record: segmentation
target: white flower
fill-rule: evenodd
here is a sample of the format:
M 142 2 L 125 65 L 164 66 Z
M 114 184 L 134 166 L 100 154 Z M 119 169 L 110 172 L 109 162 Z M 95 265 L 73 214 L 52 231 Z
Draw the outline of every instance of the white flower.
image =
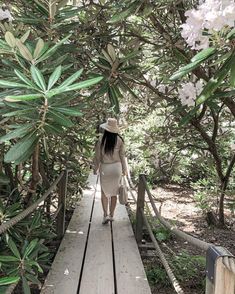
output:
M 197 9 L 193 9 L 186 11 L 185 16 L 187 16 L 187 22 L 181 26 L 182 30 L 181 35 L 186 41 L 190 47 L 197 50 L 209 47 L 209 41 L 210 37 L 215 31 L 219 31 L 227 26 L 234 27 L 235 15 L 235 4 L 234 0 L 207 0 L 203 1 L 200 1 Z M 203 31 L 207 31 L 207 36 L 203 35 Z
M 0 21 L 2 20 L 9 19 L 7 20 L 11 21 L 13 20 L 13 16 L 12 18 L 10 11 L 8 9 L 4 10 L 0 8 Z
M 230 144 L 230 147 L 232 151 L 235 151 L 235 142 L 234 142 Z
M 181 87 L 178 91 L 180 100 L 181 100 L 181 104 L 184 106 L 193 106 L 195 105 L 195 101 L 198 95 L 200 95 L 201 92 L 203 88 L 203 82 L 202 80 L 198 80 L 194 86 L 194 83 L 190 82 L 183 84 Z
M 162 84 L 160 84 L 157 88 L 159 92 L 164 93 L 166 92 L 166 86 Z

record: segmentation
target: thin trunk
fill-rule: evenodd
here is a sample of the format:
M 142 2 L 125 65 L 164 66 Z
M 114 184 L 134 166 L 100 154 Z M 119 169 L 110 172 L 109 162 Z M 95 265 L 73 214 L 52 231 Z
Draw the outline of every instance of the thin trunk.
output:
M 223 226 L 225 225 L 224 212 L 224 202 L 225 192 L 229 183 L 230 176 L 234 166 L 235 162 L 235 154 L 234 154 L 227 170 L 226 174 L 224 178 L 224 180 L 221 185 L 221 193 L 219 203 L 219 222 L 221 226 Z
M 40 150 L 39 143 L 38 143 L 35 148 L 32 158 L 32 177 L 30 186 L 29 191 L 24 202 L 27 207 L 32 197 L 32 195 L 36 193 L 36 189 L 39 181 L 40 181 L 41 178 L 39 172 L 39 158 Z

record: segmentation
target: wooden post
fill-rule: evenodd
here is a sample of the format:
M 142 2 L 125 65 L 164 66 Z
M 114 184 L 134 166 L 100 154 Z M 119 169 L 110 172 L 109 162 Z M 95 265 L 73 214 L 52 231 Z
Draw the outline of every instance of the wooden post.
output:
M 214 294 L 234 294 L 235 292 L 235 274 L 226 267 L 223 262 L 223 257 L 221 257 L 216 260 L 215 275 L 215 289 Z M 233 258 L 234 262 L 235 260 L 235 258 L 231 257 L 228 258 Z
M 68 173 L 66 169 L 64 172 L 63 178 L 62 176 L 60 183 L 59 181 L 58 186 L 58 207 L 62 206 L 58 214 L 57 219 L 57 234 L 58 238 L 62 238 L 64 234 L 65 230 L 65 219 L 66 203 L 67 185 L 68 177 Z
M 139 176 L 138 193 L 137 200 L 136 219 L 136 230 L 135 235 L 136 233 L 136 239 L 137 243 L 141 243 L 142 239 L 143 231 L 143 223 L 144 223 L 142 215 L 141 209 L 144 209 L 145 197 L 145 188 L 143 180 L 142 180 L 145 176 L 144 174 L 140 174 Z
M 234 272 L 235 264 L 235 259 L 230 252 L 226 249 L 222 247 L 217 246 L 217 247 L 211 245 L 207 251 L 207 267 L 206 271 L 207 275 L 206 280 L 206 294 L 235 294 L 235 273 L 232 272 L 231 265 L 232 264 Z

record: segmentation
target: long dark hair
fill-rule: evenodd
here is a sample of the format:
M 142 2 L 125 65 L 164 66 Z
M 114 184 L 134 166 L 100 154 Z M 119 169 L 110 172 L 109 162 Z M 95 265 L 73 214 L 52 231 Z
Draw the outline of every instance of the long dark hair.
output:
M 101 150 L 104 146 L 104 153 L 109 155 L 113 155 L 114 149 L 117 143 L 117 138 L 120 137 L 123 142 L 123 139 L 119 134 L 110 132 L 106 130 L 105 130 L 102 138 L 101 145 Z

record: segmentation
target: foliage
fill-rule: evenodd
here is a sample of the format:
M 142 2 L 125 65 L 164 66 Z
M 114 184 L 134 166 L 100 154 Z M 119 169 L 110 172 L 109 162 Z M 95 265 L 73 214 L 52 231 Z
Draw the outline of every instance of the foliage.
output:
M 202 276 L 204 272 L 205 266 L 205 258 L 201 256 L 197 255 L 191 255 L 186 251 L 182 251 L 177 255 L 173 257 L 172 256 L 168 258 L 169 264 L 172 269 L 174 274 L 175 274 L 176 278 L 183 287 L 187 285 L 192 289 L 196 288 L 199 292 L 204 286 L 203 284 L 197 285 L 196 282 L 198 279 L 198 275 Z M 160 263 L 156 266 L 151 266 L 147 268 L 147 276 L 150 284 L 155 285 L 157 284 L 160 287 L 166 286 L 170 286 L 170 282 L 166 272 L 164 268 Z

